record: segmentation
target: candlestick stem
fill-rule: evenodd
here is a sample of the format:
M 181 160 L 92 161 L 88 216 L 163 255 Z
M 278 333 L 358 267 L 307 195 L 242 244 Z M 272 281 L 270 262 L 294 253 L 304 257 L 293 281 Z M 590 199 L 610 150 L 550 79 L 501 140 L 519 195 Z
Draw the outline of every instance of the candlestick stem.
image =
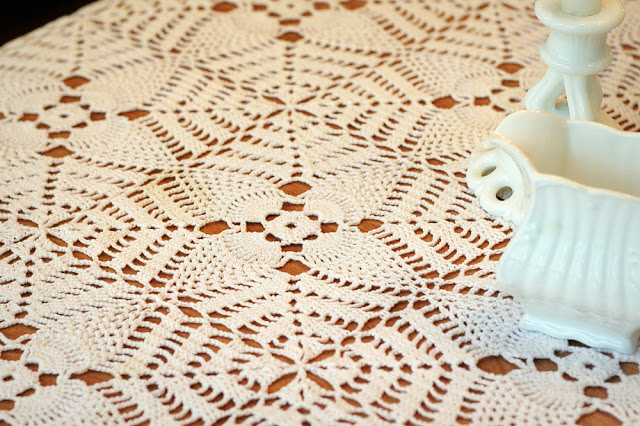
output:
M 602 7 L 601 0 L 562 0 L 561 7 L 562 11 L 570 15 L 582 17 L 595 15 L 599 13 Z

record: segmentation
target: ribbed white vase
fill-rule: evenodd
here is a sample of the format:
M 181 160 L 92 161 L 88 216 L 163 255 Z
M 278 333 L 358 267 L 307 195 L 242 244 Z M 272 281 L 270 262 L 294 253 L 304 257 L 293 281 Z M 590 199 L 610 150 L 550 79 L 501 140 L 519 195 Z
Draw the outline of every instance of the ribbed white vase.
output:
M 525 111 L 510 115 L 500 124 L 494 136 L 480 145 L 472 156 L 467 177 L 469 186 L 476 194 L 482 206 L 489 212 L 518 224 L 519 228 L 502 256 L 497 273 L 498 285 L 522 303 L 525 313 L 521 327 L 562 338 L 576 339 L 591 346 L 629 353 L 635 351 L 640 333 L 640 166 L 640 134 L 620 131 L 592 122 L 568 121 L 543 112 Z M 501 200 L 499 196 L 508 187 L 511 197 Z

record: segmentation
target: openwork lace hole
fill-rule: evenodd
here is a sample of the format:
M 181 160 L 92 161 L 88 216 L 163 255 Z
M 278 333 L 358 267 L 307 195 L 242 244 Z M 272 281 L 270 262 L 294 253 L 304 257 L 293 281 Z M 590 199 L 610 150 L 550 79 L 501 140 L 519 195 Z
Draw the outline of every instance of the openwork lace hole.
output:
M 509 199 L 513 194 L 513 189 L 510 187 L 506 186 L 499 189 L 496 193 L 496 198 L 501 201 L 505 201 Z

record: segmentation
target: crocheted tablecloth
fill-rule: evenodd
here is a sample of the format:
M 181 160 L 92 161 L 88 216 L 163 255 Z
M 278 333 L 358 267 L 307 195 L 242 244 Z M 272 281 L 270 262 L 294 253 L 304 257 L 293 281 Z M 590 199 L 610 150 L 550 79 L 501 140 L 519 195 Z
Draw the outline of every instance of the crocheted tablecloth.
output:
M 64 423 L 201 424 L 451 424 L 640 423 L 640 356 L 605 352 L 518 328 L 522 306 L 497 288 L 494 271 L 513 230 L 507 223 L 486 216 L 466 187 L 464 173 L 471 150 L 508 114 L 522 109 L 524 94 L 545 71 L 537 51 L 547 32 L 533 14 L 533 1 L 317 1 L 103 0 L 0 48 L 0 419 L 11 424 Z M 602 74 L 605 110 L 630 132 L 640 130 L 640 1 L 628 0 L 626 21 L 610 35 L 614 64 Z

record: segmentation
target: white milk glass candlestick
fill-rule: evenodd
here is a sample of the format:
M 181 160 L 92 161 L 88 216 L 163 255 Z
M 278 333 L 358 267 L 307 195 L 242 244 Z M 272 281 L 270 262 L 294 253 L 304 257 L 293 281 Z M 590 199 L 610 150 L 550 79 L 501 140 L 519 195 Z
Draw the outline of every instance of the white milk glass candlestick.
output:
M 624 19 L 624 9 L 620 0 L 562 0 L 537 0 L 535 9 L 537 16 L 550 30 L 549 36 L 541 48 L 541 56 L 548 66 L 547 71 L 540 81 L 527 92 L 525 101 L 527 109 L 545 111 L 566 119 L 597 121 L 616 127 L 617 125 L 601 110 L 602 90 L 596 74 L 609 66 L 611 62 L 611 52 L 606 43 L 607 33 L 618 25 Z M 561 102 L 557 100 L 566 93 L 567 102 Z
M 589 16 L 597 14 L 601 9 L 601 0 L 563 0 L 561 6 L 562 11 L 567 14 L 575 16 Z
M 640 169 L 640 134 L 618 130 L 612 120 L 600 111 L 601 87 L 595 74 L 611 63 L 611 52 L 606 43 L 606 33 L 622 21 L 625 12 L 619 0 L 537 0 L 536 12 L 541 21 L 550 27 L 549 37 L 541 48 L 541 56 L 549 66 L 546 74 L 526 95 L 527 110 L 512 114 L 502 121 L 493 136 L 481 143 L 472 154 L 467 172 L 467 184 L 487 212 L 514 223 L 518 229 L 501 257 L 496 276 L 499 287 L 520 302 L 524 310 L 521 327 L 558 337 L 578 340 L 595 347 L 629 353 L 636 351 L 640 330 Z M 567 104 L 560 104 L 557 98 L 566 92 Z

